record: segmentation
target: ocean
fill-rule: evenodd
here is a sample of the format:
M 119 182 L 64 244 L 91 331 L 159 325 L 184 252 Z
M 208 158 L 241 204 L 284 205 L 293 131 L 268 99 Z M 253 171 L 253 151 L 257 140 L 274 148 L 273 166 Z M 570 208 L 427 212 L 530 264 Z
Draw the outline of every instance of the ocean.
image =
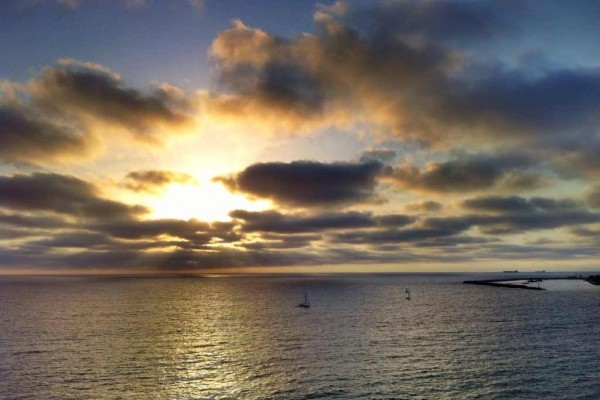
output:
M 511 289 L 461 284 L 466 279 L 490 278 L 488 274 L 394 274 L 386 275 L 278 275 L 166 277 L 0 277 L 0 399 L 418 399 L 600 399 L 600 287 L 581 285 L 558 285 L 547 291 Z M 306 290 L 312 306 L 308 309 L 298 308 Z M 405 289 L 410 288 L 411 300 L 406 300 Z

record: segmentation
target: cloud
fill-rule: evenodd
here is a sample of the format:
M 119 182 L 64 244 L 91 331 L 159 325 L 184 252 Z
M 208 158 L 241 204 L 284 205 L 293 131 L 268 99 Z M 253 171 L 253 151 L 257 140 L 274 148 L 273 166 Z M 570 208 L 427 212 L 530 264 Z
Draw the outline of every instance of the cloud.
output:
M 600 159 L 597 154 L 600 154 L 600 135 L 592 136 L 588 134 L 579 134 L 560 139 L 543 145 L 545 150 L 545 156 L 553 159 L 554 167 L 568 179 L 588 179 L 595 183 L 600 177 Z
M 240 236 L 232 231 L 232 224 L 224 223 L 215 223 L 211 224 L 194 219 L 189 220 L 169 219 L 151 219 L 147 220 L 125 219 L 114 219 L 103 221 L 95 221 L 87 225 L 86 228 L 95 231 L 104 233 L 112 237 L 132 240 L 147 239 L 157 239 L 164 237 L 181 239 L 189 242 L 189 245 L 205 245 L 218 238 L 222 242 L 233 242 L 239 240 Z M 178 243 L 178 245 L 186 246 L 186 243 Z
M 227 95 L 212 97 L 213 112 L 246 121 L 258 119 L 277 132 L 311 130 L 333 125 L 348 126 L 357 122 L 371 126 L 376 132 L 443 146 L 454 145 L 458 142 L 484 143 L 491 139 L 497 142 L 529 142 L 570 135 L 574 132 L 597 132 L 600 89 L 600 74 L 597 69 L 548 66 L 532 74 L 530 70 L 498 59 L 494 60 L 483 50 L 491 38 L 505 35 L 516 27 L 525 7 L 495 3 L 426 1 L 377 2 L 364 7 L 348 1 L 320 9 L 315 15 L 316 28 L 313 33 L 287 38 L 280 38 L 236 20 L 229 29 L 220 33 L 213 43 L 211 53 L 220 73 L 220 82 Z
M 557 199 L 538 197 L 528 199 L 517 196 L 504 197 L 498 196 L 488 196 L 465 200 L 461 205 L 467 210 L 483 212 L 483 214 L 465 216 L 464 219 L 474 226 L 478 226 L 483 233 L 490 234 L 509 234 L 520 233 L 530 230 L 552 229 L 573 226 L 590 224 L 600 221 L 600 214 L 588 211 L 581 207 L 580 203 L 570 199 Z
M 280 130 L 297 131 L 332 125 L 346 125 L 353 122 L 357 117 L 374 122 L 394 126 L 404 119 L 403 128 L 418 122 L 402 107 L 409 104 L 400 93 L 391 92 L 390 87 L 400 92 L 422 89 L 420 83 L 437 79 L 435 69 L 443 69 L 453 56 L 437 47 L 415 48 L 401 42 L 362 39 L 358 33 L 336 21 L 330 16 L 320 13 L 317 19 L 317 34 L 298 37 L 287 40 L 275 37 L 259 29 L 251 28 L 236 20 L 230 29 L 220 33 L 213 43 L 211 53 L 220 71 L 220 83 L 231 95 L 215 99 L 213 111 L 221 114 L 246 120 L 250 117 L 260 119 Z M 412 133 L 406 128 L 403 133 L 408 137 Z
M 243 247 L 248 249 L 264 251 L 268 251 L 271 249 L 277 250 L 286 249 L 293 249 L 306 247 L 310 246 L 314 242 L 318 243 L 322 240 L 322 236 L 318 234 L 289 234 L 267 233 L 262 233 L 259 241 L 241 243 Z
M 589 190 L 586 196 L 587 203 L 588 203 L 590 207 L 600 209 L 600 186 L 597 186 Z
M 575 235 L 583 237 L 587 237 L 592 238 L 597 240 L 600 239 L 600 230 L 596 229 L 578 228 L 571 231 L 575 234 Z
M 189 114 L 191 104 L 179 90 L 170 86 L 156 87 L 152 93 L 145 93 L 135 89 L 125 87 L 119 75 L 103 66 L 91 63 L 84 63 L 71 60 L 60 60 L 57 66 L 43 69 L 42 76 L 28 83 L 28 92 L 34 99 L 36 105 L 51 114 L 82 121 L 90 129 L 95 124 L 105 127 L 121 128 L 143 142 L 160 143 L 161 139 L 156 133 L 170 127 L 172 132 L 177 132 L 176 128 L 191 127 L 192 119 Z
M 514 257 L 525 254 L 540 259 L 556 256 L 596 254 L 598 250 L 580 244 L 575 248 L 549 249 L 543 246 L 506 245 L 495 235 L 561 227 L 574 227 L 579 237 L 590 237 L 593 231 L 580 225 L 600 221 L 600 215 L 588 212 L 560 199 L 537 198 L 525 200 L 538 211 L 526 212 L 529 207 L 492 207 L 503 211 L 489 211 L 450 217 L 421 218 L 400 214 L 378 215 L 356 212 L 302 213 L 284 214 L 273 210 L 260 212 L 237 210 L 232 213 L 233 221 L 229 223 L 207 223 L 195 220 L 157 219 L 140 220 L 132 216 L 79 220 L 60 227 L 62 217 L 73 218 L 77 214 L 60 212 L 56 219 L 30 218 L 24 215 L 2 214 L 0 220 L 0 236 L 11 235 L 16 244 L 7 247 L 7 242 L 1 243 L 0 260 L 4 265 L 45 268 L 110 268 L 187 271 L 250 266 L 309 265 L 331 264 L 434 261 L 439 262 L 473 261 L 479 258 Z M 56 209 L 56 207 L 28 206 L 23 211 L 30 212 L 34 209 Z M 479 228 L 485 236 L 473 236 L 474 228 Z M 31 226 L 47 226 L 40 232 L 32 231 Z
M 241 230 L 245 232 L 261 232 L 284 233 L 288 234 L 318 232 L 330 230 L 342 230 L 362 228 L 389 227 L 399 227 L 412 224 L 415 220 L 412 216 L 400 214 L 391 214 L 374 216 L 370 213 L 360 212 L 334 212 L 314 214 L 307 214 L 300 213 L 292 214 L 284 214 L 273 210 L 258 212 L 253 212 L 242 210 L 234 210 L 230 215 L 241 224 Z
M 47 212 L 80 218 L 107 219 L 132 217 L 146 213 L 148 210 L 141 206 L 130 206 L 116 201 L 105 199 L 100 197 L 96 188 L 91 184 L 75 177 L 48 173 L 35 173 L 30 175 L 18 174 L 10 176 L 0 176 L 0 207 L 16 210 L 35 212 Z
M 394 243 L 406 243 L 423 241 L 451 236 L 457 235 L 465 230 L 465 228 L 455 229 L 449 228 L 438 228 L 430 227 L 428 228 L 415 228 L 399 230 L 394 229 L 388 230 L 366 231 L 345 232 L 334 235 L 334 240 L 338 242 L 359 244 Z
M 230 215 L 237 220 L 243 221 L 242 230 L 248 232 L 300 233 L 313 232 L 334 229 L 347 229 L 351 228 L 373 226 L 374 223 L 370 214 L 357 212 L 322 214 L 312 216 L 308 216 L 301 214 L 288 215 L 275 211 L 253 212 L 241 210 L 234 210 Z
M 49 230 L 63 227 L 68 224 L 62 217 L 50 216 L 25 215 L 10 213 L 0 212 L 0 225 L 7 225 L 22 228 L 45 229 L 49 229 Z
M 383 149 L 369 148 L 362 153 L 360 157 L 360 163 L 375 162 L 380 162 L 384 164 L 389 164 L 397 155 L 395 150 L 391 149 Z
M 427 200 L 406 204 L 404 207 L 407 211 L 416 212 L 433 212 L 442 210 L 443 206 L 441 203 L 435 201 Z
M 507 190 L 531 190 L 542 186 L 547 183 L 543 176 L 522 170 L 531 166 L 534 161 L 519 156 L 480 155 L 476 156 L 466 156 L 443 162 L 429 162 L 422 171 L 416 165 L 405 163 L 386 171 L 386 179 L 394 184 L 406 189 L 424 192 L 460 192 L 482 190 L 498 187 Z
M 528 199 L 518 196 L 503 197 L 501 196 L 486 196 L 465 200 L 462 204 L 463 207 L 469 210 L 492 212 L 523 212 L 525 213 L 537 211 L 549 211 L 572 210 L 580 208 L 580 204 L 571 199 L 556 199 L 540 197 L 535 197 Z
M 0 137 L 2 144 L 0 148 L 0 159 L 8 162 L 19 163 L 35 163 L 41 160 L 56 162 L 82 158 L 88 158 L 99 153 L 101 147 L 98 139 L 94 136 L 84 134 L 77 127 L 65 121 L 58 121 L 44 115 L 40 115 L 26 108 L 15 105 L 4 104 L 0 103 Z
M 237 174 L 214 179 L 224 184 L 229 190 L 246 194 L 253 197 L 269 199 L 284 205 L 300 207 L 338 206 L 360 203 L 371 202 L 375 200 L 375 188 L 378 176 L 383 169 L 383 165 L 377 162 L 359 163 L 323 163 L 311 161 L 297 161 L 289 163 L 282 163 L 278 162 L 253 164 Z
M 167 185 L 175 183 L 176 184 L 199 184 L 191 175 L 184 173 L 160 170 L 141 170 L 139 171 L 132 171 L 127 174 L 123 183 L 122 186 L 130 190 L 138 192 L 146 192 L 155 193 Z
M 161 145 L 173 135 L 188 132 L 194 123 L 195 101 L 176 88 L 165 84 L 155 88 L 149 93 L 125 86 L 119 75 L 100 65 L 61 59 L 56 66 L 44 68 L 41 75 L 24 84 L 6 82 L 1 86 L 0 111 L 0 138 L 3 144 L 0 150 L 0 159 L 7 162 L 36 164 L 64 162 L 91 158 L 101 153 L 106 142 L 118 140 L 126 143 L 132 139 L 139 143 L 154 145 Z

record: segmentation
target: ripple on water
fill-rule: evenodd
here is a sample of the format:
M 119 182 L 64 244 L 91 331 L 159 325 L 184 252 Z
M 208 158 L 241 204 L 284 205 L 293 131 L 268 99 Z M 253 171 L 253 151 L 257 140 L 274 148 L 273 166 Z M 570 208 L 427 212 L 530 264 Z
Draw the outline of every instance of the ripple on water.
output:
M 596 315 L 600 298 L 599 290 L 529 292 L 462 286 L 462 276 L 393 275 L 387 276 L 340 276 L 119 279 L 55 279 L 33 278 L 1 283 L 0 354 L 0 398 L 7 399 L 282 399 L 508 399 L 597 398 L 600 393 L 600 333 Z M 294 306 L 306 288 L 314 305 L 308 310 L 299 310 Z M 404 288 L 410 286 L 414 298 L 408 303 L 404 298 Z

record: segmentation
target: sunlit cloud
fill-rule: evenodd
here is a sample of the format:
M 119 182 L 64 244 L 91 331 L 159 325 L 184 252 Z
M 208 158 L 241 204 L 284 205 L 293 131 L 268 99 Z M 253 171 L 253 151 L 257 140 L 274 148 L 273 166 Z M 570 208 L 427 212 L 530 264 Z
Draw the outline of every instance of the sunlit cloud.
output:
M 0 99 L 0 135 L 4 143 L 0 151 L 0 157 L 8 162 L 43 163 L 63 162 L 100 156 L 109 140 L 125 143 L 134 142 L 133 146 L 141 145 L 160 146 L 172 136 L 194 132 L 193 100 L 171 85 L 158 86 L 148 93 L 124 86 L 119 75 L 101 65 L 61 59 L 56 66 L 43 69 L 42 74 L 23 85 L 4 83 L 5 96 Z
M 151 192 L 149 193 L 160 191 L 160 189 L 170 184 L 193 184 L 197 185 L 199 183 L 190 175 L 185 173 L 160 170 L 142 170 L 140 171 L 132 171 L 127 174 L 122 184 L 123 187 L 136 192 Z
M 596 99 L 600 91 L 600 76 L 595 68 L 549 69 L 536 77 L 498 61 L 494 64 L 476 58 L 476 54 L 467 50 L 473 43 L 504 32 L 509 21 L 497 22 L 493 12 L 472 2 L 456 3 L 406 1 L 385 3 L 364 8 L 346 4 L 331 8 L 325 7 L 315 14 L 316 32 L 291 38 L 280 38 L 236 20 L 230 28 L 220 33 L 213 43 L 211 52 L 220 73 L 220 82 L 227 95 L 214 95 L 211 101 L 214 112 L 247 121 L 259 120 L 282 132 L 309 130 L 331 126 L 350 126 L 358 122 L 367 124 L 380 133 L 385 132 L 392 136 L 445 146 L 456 142 L 479 143 L 490 139 L 500 143 L 537 141 L 587 130 L 596 130 L 598 110 Z

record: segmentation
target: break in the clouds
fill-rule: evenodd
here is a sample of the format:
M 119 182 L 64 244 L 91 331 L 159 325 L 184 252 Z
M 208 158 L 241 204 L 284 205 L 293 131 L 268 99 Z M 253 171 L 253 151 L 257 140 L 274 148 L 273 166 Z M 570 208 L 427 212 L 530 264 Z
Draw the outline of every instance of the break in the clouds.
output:
M 232 191 L 239 192 L 256 197 L 270 199 L 280 204 L 301 207 L 337 206 L 374 201 L 376 197 L 375 188 L 378 176 L 384 167 L 380 162 L 351 163 L 324 163 L 309 161 L 296 161 L 289 163 L 260 163 L 252 165 L 234 175 L 216 178 L 220 182 Z
M 141 170 L 139 171 L 132 171 L 127 174 L 122 184 L 123 187 L 136 192 L 147 192 L 154 193 L 160 191 L 160 189 L 170 184 L 197 184 L 197 182 L 191 175 L 184 173 L 171 171 L 157 170 Z
M 5 82 L 3 86 L 4 95 L 0 100 L 0 135 L 3 145 L 0 150 L 0 157 L 6 161 L 38 164 L 89 158 L 100 153 L 105 143 L 110 140 L 133 140 L 141 143 L 157 145 L 165 142 L 170 135 L 185 131 L 192 126 L 192 101 L 177 88 L 167 85 L 157 87 L 148 93 L 125 86 L 119 75 L 100 65 L 69 60 L 61 60 L 56 66 L 43 69 L 41 75 L 24 84 Z

